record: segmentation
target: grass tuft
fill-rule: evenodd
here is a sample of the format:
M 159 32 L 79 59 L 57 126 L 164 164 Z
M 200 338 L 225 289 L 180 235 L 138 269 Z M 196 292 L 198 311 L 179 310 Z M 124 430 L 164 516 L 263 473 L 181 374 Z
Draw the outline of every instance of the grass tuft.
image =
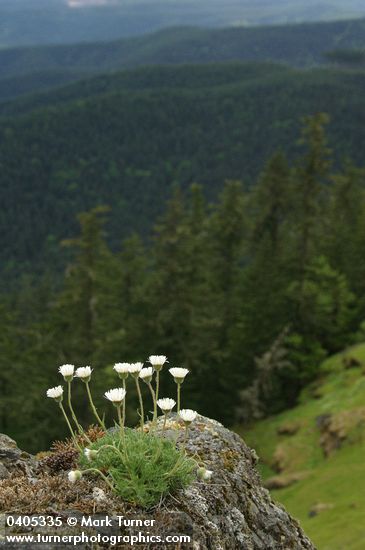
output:
M 175 443 L 170 440 L 150 434 L 142 433 L 136 430 L 126 429 L 124 441 L 120 439 L 119 431 L 109 433 L 88 447 L 93 450 L 99 450 L 98 454 L 90 463 L 85 456 L 81 457 L 79 465 L 82 469 L 96 468 L 108 474 L 115 486 L 115 492 L 126 502 L 148 508 L 159 502 L 161 498 L 180 489 L 187 487 L 195 479 L 196 462 L 177 449 Z

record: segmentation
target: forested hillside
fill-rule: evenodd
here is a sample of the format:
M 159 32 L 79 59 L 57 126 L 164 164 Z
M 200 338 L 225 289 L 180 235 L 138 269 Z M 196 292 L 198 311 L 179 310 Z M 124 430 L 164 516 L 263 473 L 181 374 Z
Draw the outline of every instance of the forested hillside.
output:
M 228 61 L 270 61 L 309 67 L 325 62 L 325 53 L 331 50 L 338 49 L 365 48 L 365 19 L 318 23 L 246 28 L 242 27 L 221 29 L 175 28 L 164 30 L 148 35 L 113 42 L 11 49 L 0 50 L 0 69 L 1 79 L 37 72 L 58 71 L 74 72 L 78 75 L 87 72 L 102 72 L 141 65 L 200 63 Z
M 364 150 L 365 72 L 348 72 L 345 79 L 341 71 L 301 71 L 269 65 L 211 65 L 207 66 L 151 68 L 101 77 L 70 86 L 55 92 L 3 104 L 0 134 L 0 200 L 3 207 L 0 222 L 0 243 L 3 276 L 41 267 L 52 261 L 55 271 L 64 265 L 64 257 L 57 247 L 59 240 L 69 236 L 76 230 L 75 217 L 78 213 L 101 204 L 110 205 L 109 242 L 113 247 L 134 230 L 146 236 L 176 183 L 185 189 L 193 182 L 201 183 L 208 199 L 215 198 L 226 180 L 240 180 L 249 188 L 268 159 L 280 147 L 292 159 L 299 150 L 297 137 L 302 117 L 323 111 L 330 115 L 329 140 L 336 163 L 349 156 L 361 164 Z
M 114 212 L 100 206 L 78 216 L 78 223 L 72 226 L 71 237 L 55 250 L 54 258 L 64 250 L 68 250 L 68 264 L 63 277 L 54 278 L 54 265 L 49 264 L 42 277 L 23 277 L 14 293 L 9 286 L 1 296 L 1 332 L 0 382 L 2 390 L 0 410 L 0 430 L 14 436 L 29 449 L 38 449 L 62 433 L 62 426 L 47 414 L 49 403 L 41 398 L 46 388 L 55 384 L 55 366 L 62 363 L 89 364 L 99 373 L 92 385 L 113 383 L 112 364 L 118 361 L 144 360 L 152 350 L 166 353 L 172 366 L 184 365 L 192 371 L 185 384 L 184 405 L 230 424 L 237 418 L 248 420 L 257 416 L 272 414 L 294 404 L 301 389 L 317 376 L 319 363 L 327 354 L 336 352 L 363 335 L 365 312 L 365 264 L 363 255 L 365 230 L 364 172 L 348 162 L 336 167 L 326 140 L 327 115 L 319 114 L 305 120 L 302 130 L 293 139 L 301 138 L 300 155 L 292 161 L 283 154 L 274 154 L 250 190 L 238 181 L 227 182 L 213 203 L 206 200 L 201 187 L 194 185 L 184 192 L 177 185 L 167 205 L 160 194 L 155 198 L 162 212 L 149 240 L 145 242 L 136 234 L 122 242 L 122 234 L 115 223 L 109 225 L 108 233 L 118 245 L 112 250 L 105 235 L 107 218 Z M 23 218 L 18 232 L 25 236 L 37 227 L 40 235 L 45 225 L 68 224 L 72 202 L 67 197 L 58 209 L 53 207 L 57 194 L 51 196 L 41 210 L 26 204 L 39 181 L 36 172 L 31 174 L 28 194 L 21 190 L 12 206 L 5 204 L 3 214 L 10 210 L 9 223 L 18 225 L 17 208 Z M 152 218 L 143 185 L 134 199 L 136 215 Z M 92 163 L 88 176 L 80 179 L 79 196 L 92 191 Z M 77 398 L 81 386 L 76 386 L 74 402 L 83 421 L 90 421 Z M 173 395 L 174 382 L 164 378 L 163 395 Z M 31 152 L 28 169 L 40 170 Z M 91 194 L 95 207 L 106 197 Z M 56 147 L 60 152 L 66 141 L 61 137 Z M 129 403 L 133 405 L 133 387 L 129 387 Z M 62 196 L 65 183 L 57 191 Z M 95 395 L 103 394 L 97 385 Z M 114 200 L 112 207 L 121 207 Z
M 47 71 L 43 72 L 38 72 L 30 73 L 13 77 L 3 78 L 0 77 L 0 101 L 4 101 L 11 100 L 17 97 L 41 91 L 47 91 L 81 79 L 83 75 L 74 72 L 60 71 Z
M 0 100 L 3 96 L 4 101 L 0 105 L 0 115 L 13 115 L 22 114 L 44 106 L 68 102 L 82 98 L 88 98 L 113 92 L 127 91 L 132 92 L 148 90 L 155 90 L 158 94 L 162 89 L 189 90 L 193 91 L 200 88 L 212 89 L 226 85 L 235 84 L 253 79 L 270 78 L 275 75 L 286 74 L 290 69 L 283 65 L 261 62 L 263 63 L 237 63 L 176 66 L 147 66 L 131 70 L 109 73 L 86 78 L 83 72 L 77 75 L 77 83 L 67 86 L 61 86 L 62 82 L 57 90 L 42 92 L 43 87 L 50 86 L 51 82 L 42 83 L 42 76 L 30 75 L 0 80 Z M 15 94 L 20 93 L 22 86 L 27 87 L 28 93 L 24 97 L 15 102 L 9 102 L 10 90 Z M 75 73 L 44 73 L 44 79 L 53 74 L 54 80 L 65 78 L 65 74 L 69 76 Z M 31 95 L 29 92 L 37 80 L 41 93 Z

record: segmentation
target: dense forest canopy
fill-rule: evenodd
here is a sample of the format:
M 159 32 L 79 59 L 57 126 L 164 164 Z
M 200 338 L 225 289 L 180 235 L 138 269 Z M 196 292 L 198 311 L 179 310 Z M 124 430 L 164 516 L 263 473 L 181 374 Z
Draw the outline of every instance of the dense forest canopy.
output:
M 11 277 L 24 271 L 42 271 L 43 267 L 52 264 L 56 272 L 62 269 L 67 255 L 59 251 L 57 242 L 74 234 L 77 228 L 75 220 L 77 214 L 101 204 L 112 206 L 108 224 L 109 242 L 113 249 L 134 230 L 146 237 L 176 182 L 184 189 L 194 182 L 202 184 L 205 196 L 210 200 L 216 198 L 226 180 L 241 180 L 247 188 L 252 186 L 264 163 L 279 148 L 285 150 L 290 159 L 299 151 L 298 134 L 301 117 L 325 110 L 331 117 L 329 139 L 336 165 L 348 156 L 358 163 L 362 161 L 364 144 L 365 72 L 348 72 L 345 79 L 342 71 L 326 70 L 301 71 L 268 64 L 211 64 L 206 66 L 154 67 L 103 76 L 81 82 L 47 94 L 41 94 L 0 105 L 0 199 L 3 206 L 0 221 L 0 252 L 3 276 Z
M 365 68 L 365 48 L 361 49 L 352 49 L 338 49 L 331 51 L 327 53 L 327 58 L 335 65 L 339 67 L 358 68 Z

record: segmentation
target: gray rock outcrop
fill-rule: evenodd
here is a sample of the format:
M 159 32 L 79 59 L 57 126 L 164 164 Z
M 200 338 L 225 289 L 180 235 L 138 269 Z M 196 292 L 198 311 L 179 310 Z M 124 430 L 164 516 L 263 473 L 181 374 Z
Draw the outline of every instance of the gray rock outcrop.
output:
M 187 452 L 205 463 L 206 467 L 214 472 L 209 482 L 195 482 L 187 489 L 165 499 L 162 506 L 150 512 L 139 510 L 143 517 L 160 517 L 160 526 L 168 515 L 175 514 L 173 529 L 177 532 L 192 532 L 193 544 L 183 544 L 178 548 L 199 550 L 314 550 L 314 546 L 304 533 L 297 521 L 288 514 L 283 507 L 273 501 L 267 489 L 263 487 L 260 477 L 256 469 L 257 457 L 255 452 L 249 448 L 239 436 L 215 421 L 199 416 L 196 422 L 192 423 L 186 448 Z M 21 452 L 13 441 L 5 436 L 0 436 L 0 480 L 0 485 L 7 482 L 6 478 L 17 476 L 33 476 L 37 476 L 34 458 Z M 98 513 L 116 514 L 125 513 L 125 509 L 116 497 L 100 499 L 95 504 Z M 179 430 L 176 421 L 171 418 L 164 436 L 178 438 L 177 443 L 181 446 L 184 436 L 183 429 Z M 71 500 L 69 509 L 59 509 L 56 501 L 52 501 L 52 513 L 71 514 L 75 512 Z M 148 549 L 169 548 L 167 546 L 154 544 L 137 546 Z M 88 498 L 92 500 L 98 492 L 90 488 Z M 167 523 L 160 528 L 166 533 Z M 58 475 L 65 479 L 66 475 L 64 471 Z M 13 511 L 0 508 L 1 513 Z M 23 543 L 19 548 L 28 548 Z M 130 548 L 126 545 L 117 548 Z M 138 510 L 134 509 L 134 514 L 138 514 Z M 130 532 L 126 527 L 123 532 Z M 158 425 L 162 426 L 162 418 Z M 86 544 L 82 548 L 90 548 Z
M 36 460 L 29 454 L 19 449 L 15 441 L 6 435 L 0 433 L 0 480 L 7 479 L 13 475 L 19 475 L 32 476 L 34 468 L 36 468 L 37 464 Z

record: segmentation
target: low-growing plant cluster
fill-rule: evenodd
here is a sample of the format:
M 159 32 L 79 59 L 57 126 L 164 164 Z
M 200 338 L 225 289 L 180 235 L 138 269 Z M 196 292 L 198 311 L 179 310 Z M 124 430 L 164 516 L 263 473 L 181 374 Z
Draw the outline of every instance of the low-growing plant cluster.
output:
M 189 370 L 182 368 L 170 368 L 169 372 L 173 377 L 177 387 L 177 401 L 171 398 L 159 398 L 160 374 L 167 361 L 166 356 L 149 356 L 150 366 L 144 367 L 142 362 L 134 363 L 116 363 L 113 368 L 122 382 L 121 387 L 113 388 L 105 392 L 104 397 L 114 405 L 117 419 L 115 427 L 107 429 L 104 419 L 98 412 L 93 400 L 90 385 L 93 369 L 89 366 L 77 368 L 69 363 L 58 368 L 67 385 L 67 411 L 63 404 L 64 388 L 60 385 L 47 390 L 47 396 L 57 402 L 71 433 L 73 451 L 67 448 L 67 453 L 72 455 L 73 464 L 78 465 L 68 473 L 69 482 L 74 483 L 86 476 L 99 475 L 111 490 L 127 502 L 145 507 L 154 506 L 163 496 L 188 486 L 196 477 L 207 482 L 213 473 L 187 454 L 185 449 L 191 423 L 195 421 L 198 412 L 190 409 L 181 409 L 181 387 Z M 85 431 L 79 422 L 72 405 L 72 384 L 75 378 L 84 383 L 90 407 L 100 428 L 94 429 L 99 433 L 97 437 L 90 438 L 90 431 Z M 134 429 L 125 427 L 126 413 L 127 380 L 130 376 L 136 386 L 139 402 L 139 426 Z M 176 442 L 166 437 L 167 418 L 177 404 L 177 427 L 183 426 L 185 430 L 184 442 L 181 449 L 177 447 Z M 153 419 L 146 427 L 145 422 L 144 404 L 140 381 L 147 385 L 153 401 Z M 162 411 L 164 418 L 163 423 L 158 423 L 158 408 Z

